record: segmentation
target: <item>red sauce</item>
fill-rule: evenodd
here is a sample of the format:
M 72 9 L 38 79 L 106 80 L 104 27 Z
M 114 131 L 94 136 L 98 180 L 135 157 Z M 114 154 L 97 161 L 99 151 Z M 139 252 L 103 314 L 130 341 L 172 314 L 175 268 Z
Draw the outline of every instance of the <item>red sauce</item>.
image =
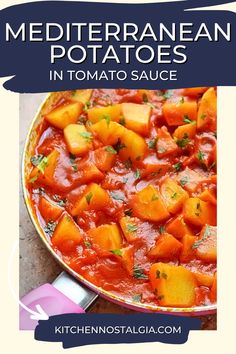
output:
M 209 246 L 209 227 L 215 228 L 215 219 L 216 181 L 216 119 L 210 104 L 200 107 L 209 88 L 154 91 L 119 89 L 103 90 L 94 88 L 89 98 L 89 104 L 84 104 L 76 121 L 83 123 L 88 133 L 87 139 L 91 145 L 87 152 L 71 155 L 63 130 L 54 125 L 46 114 L 39 130 L 38 144 L 35 148 L 32 168 L 28 184 L 33 206 L 49 243 L 65 262 L 73 269 L 95 285 L 120 296 L 144 303 L 165 305 L 164 295 L 158 297 L 149 273 L 151 266 L 159 262 L 170 265 L 181 266 L 189 270 L 193 277 L 195 296 L 190 306 L 206 305 L 215 302 L 214 287 L 214 276 L 216 272 L 215 244 Z M 150 116 L 148 120 L 148 133 L 139 134 L 145 143 L 145 153 L 142 158 L 132 159 L 124 159 L 119 150 L 122 141 L 114 144 L 104 144 L 100 136 L 94 132 L 91 124 L 88 119 L 88 110 L 123 103 L 133 103 L 150 107 Z M 159 221 L 141 216 L 134 207 L 134 200 L 144 188 L 151 185 L 161 194 L 168 216 Z M 95 183 L 107 193 L 110 201 L 102 207 L 86 208 L 75 215 L 73 209 L 78 201 L 89 196 L 84 194 L 91 183 Z M 103 247 L 91 237 L 90 231 L 102 225 L 117 225 L 121 239 L 119 248 L 111 250 Z M 189 234 L 195 238 L 187 256 L 183 256 L 184 234 L 178 237 L 170 232 L 168 227 L 177 217 L 182 215 Z M 72 238 L 70 232 L 63 236 L 63 242 L 54 241 L 58 232 L 58 225 L 65 214 L 71 216 L 82 238 L 78 243 Z M 97 161 L 93 152 L 109 145 L 114 158 L 110 169 L 106 172 Z M 169 178 L 187 194 L 186 200 L 179 201 L 177 191 L 166 201 L 163 196 L 161 186 Z M 160 237 L 167 234 L 178 241 L 178 251 L 174 252 L 173 247 L 160 254 Z M 124 216 L 131 217 L 131 232 L 136 235 L 132 241 L 128 240 L 121 227 L 120 221 Z M 75 93 L 69 90 L 52 110 L 69 105 L 77 100 Z M 198 202 L 201 215 L 188 216 L 187 203 L 188 198 L 196 202 L 198 197 L 203 205 Z M 55 164 L 49 172 L 46 170 L 51 163 L 47 159 L 45 168 L 40 161 L 54 151 L 58 152 Z M 175 112 L 184 112 L 184 104 L 188 113 L 182 115 L 183 123 L 176 122 L 179 118 L 173 115 L 176 125 L 172 121 L 169 104 L 175 105 Z M 176 129 L 188 125 L 187 129 L 193 127 L 191 134 L 184 133 L 180 138 Z M 204 206 L 214 214 L 205 224 Z M 130 263 L 128 267 L 122 258 L 122 252 L 128 252 Z M 192 107 L 188 107 L 188 102 L 196 104 L 195 114 Z M 104 117 L 108 125 L 113 121 L 112 117 Z M 167 129 L 168 137 L 163 137 L 163 126 Z M 188 303 L 180 305 L 173 303 L 173 306 L 190 307 Z M 172 203 L 171 197 L 177 203 L 173 208 L 167 203 Z M 169 139 L 174 147 L 172 152 L 168 152 L 170 145 Z M 126 123 L 123 119 L 120 125 L 126 129 Z M 199 117 L 199 111 L 206 109 L 203 113 Z M 158 245 L 158 250 L 150 252 Z M 195 279 L 196 272 L 201 275 Z M 95 165 L 96 171 L 90 169 Z M 202 218 L 200 223 L 196 217 Z

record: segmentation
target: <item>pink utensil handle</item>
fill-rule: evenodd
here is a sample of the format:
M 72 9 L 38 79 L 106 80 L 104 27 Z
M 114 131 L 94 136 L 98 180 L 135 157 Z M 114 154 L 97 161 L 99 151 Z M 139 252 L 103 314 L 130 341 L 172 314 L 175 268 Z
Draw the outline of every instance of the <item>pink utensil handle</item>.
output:
M 21 301 L 26 307 L 35 312 L 39 313 L 38 308 L 37 310 L 36 305 L 40 305 L 44 313 L 49 316 L 60 314 L 71 313 L 85 313 L 84 309 L 72 301 L 66 296 L 50 284 L 45 284 L 33 290 L 22 298 Z M 38 323 L 38 319 L 31 319 L 32 313 L 28 312 L 25 308 L 21 306 L 20 313 L 20 330 L 34 330 Z M 40 313 L 38 316 L 40 317 Z M 42 317 L 43 320 L 43 314 Z

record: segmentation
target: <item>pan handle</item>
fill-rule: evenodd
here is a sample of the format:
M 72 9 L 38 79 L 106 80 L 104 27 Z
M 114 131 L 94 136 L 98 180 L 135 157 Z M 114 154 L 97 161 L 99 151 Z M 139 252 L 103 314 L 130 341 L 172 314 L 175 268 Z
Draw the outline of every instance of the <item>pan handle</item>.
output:
M 25 307 L 21 307 L 20 312 L 20 330 L 34 330 L 38 323 L 38 320 L 42 319 L 46 320 L 49 316 L 68 313 L 84 313 L 87 308 L 94 302 L 98 295 L 80 284 L 67 273 L 63 271 L 52 284 L 47 283 L 33 290 L 22 298 L 21 301 Z M 36 319 L 32 318 L 32 313 L 26 310 L 27 308 L 37 313 Z M 36 306 L 40 304 L 40 307 Z

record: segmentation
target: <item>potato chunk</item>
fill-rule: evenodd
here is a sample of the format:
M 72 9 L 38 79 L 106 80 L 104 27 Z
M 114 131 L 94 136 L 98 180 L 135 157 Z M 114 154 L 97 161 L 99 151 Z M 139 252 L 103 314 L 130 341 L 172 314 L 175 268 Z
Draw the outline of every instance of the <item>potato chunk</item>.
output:
M 68 125 L 71 124 L 76 123 L 79 117 L 79 116 L 82 112 L 83 108 L 83 104 L 80 102 L 74 102 L 72 103 L 68 103 L 57 107 L 49 113 L 44 116 L 46 117 L 44 117 L 49 123 L 58 128 L 63 129 Z
M 129 243 L 137 239 L 138 223 L 138 219 L 133 217 L 125 216 L 120 219 L 120 225 L 125 237 Z
M 180 215 L 170 221 L 166 226 L 166 231 L 171 234 L 175 237 L 179 239 L 180 239 L 186 234 L 192 235 L 192 232 L 190 228 L 185 222 L 182 214 Z
M 74 124 L 69 124 L 64 130 L 64 135 L 66 143 L 68 147 L 68 149 L 71 154 L 81 156 L 87 153 L 92 147 L 92 133 L 87 131 L 84 125 Z
M 183 210 L 184 220 L 194 225 L 201 226 L 203 226 L 207 224 L 212 225 L 216 225 L 216 207 L 212 204 L 208 202 L 205 202 L 198 198 L 190 198 L 185 201 Z
M 40 213 L 46 222 L 53 221 L 54 221 L 59 218 L 59 217 L 62 213 L 64 209 L 64 208 L 60 206 L 51 200 L 47 197 L 43 196 L 40 197 L 39 205 L 39 209 Z
M 124 133 L 125 129 L 123 126 L 117 123 L 112 121 L 108 122 L 104 119 L 101 120 L 91 126 L 91 131 L 94 132 L 104 145 L 113 145 L 117 143 L 119 139 L 120 140 Z
M 33 168 L 32 172 L 31 170 L 30 178 L 29 182 L 32 183 L 39 181 L 44 184 L 51 186 L 53 186 L 55 182 L 54 177 L 54 175 L 60 155 L 59 151 L 58 151 L 54 149 L 48 156 L 43 157 L 43 158 L 37 166 Z
M 167 209 L 170 213 L 175 213 L 179 211 L 185 201 L 189 197 L 187 192 L 172 179 L 168 177 L 164 181 L 161 186 L 160 191 Z
M 187 138 L 192 139 L 195 137 L 196 131 L 196 123 L 195 121 L 189 124 L 185 124 L 181 126 L 177 127 L 173 134 L 173 137 L 180 140 L 184 138 L 187 139 Z
M 163 306 L 189 307 L 194 305 L 195 301 L 195 293 L 196 281 L 194 275 L 190 271 L 185 268 L 181 266 L 176 266 L 163 263 L 159 262 L 152 265 L 150 269 L 150 281 L 160 305 Z
M 118 226 L 115 224 L 105 224 L 93 229 L 88 230 L 88 234 L 91 239 L 92 243 L 99 247 L 102 250 L 108 251 L 117 250 L 121 248 L 122 239 L 121 236 Z
M 215 130 L 216 126 L 217 103 L 217 99 L 215 89 L 213 88 L 209 88 L 203 95 L 199 106 L 197 118 L 197 129 L 201 130 L 207 128 L 205 127 L 209 127 L 213 132 Z
M 82 198 L 79 199 L 75 204 L 71 212 L 72 215 L 75 216 L 81 214 L 83 211 L 88 210 L 100 210 L 104 208 L 110 204 L 110 198 L 108 193 L 96 183 L 92 183 L 87 186 L 87 187 L 84 192 Z
M 131 130 L 124 128 L 124 132 L 120 139 L 121 143 L 125 146 L 120 150 L 119 155 L 123 160 L 131 159 L 132 161 L 141 160 L 143 159 L 147 149 L 147 146 L 144 139 L 140 136 Z
M 94 151 L 94 155 L 95 163 L 98 169 L 104 172 L 110 171 L 115 162 L 117 152 L 110 146 L 105 146 L 107 147 L 102 147 L 97 149 Z
M 176 238 L 171 235 L 167 233 L 162 233 L 158 238 L 154 247 L 149 251 L 148 255 L 157 259 L 163 260 L 164 259 L 172 259 L 178 257 L 179 254 L 182 248 L 182 243 L 177 240 Z
M 89 102 L 92 94 L 93 89 L 79 89 L 81 90 L 76 90 L 72 91 L 71 96 L 71 100 L 75 101 L 80 102 L 85 105 L 86 104 Z
M 161 127 L 163 128 L 158 129 L 157 134 L 158 139 L 157 142 L 156 146 L 157 148 L 157 152 L 158 158 L 161 158 L 166 156 L 172 154 L 176 153 L 178 150 L 178 146 L 170 134 L 165 126 Z
M 122 115 L 121 106 L 120 104 L 114 104 L 116 105 L 112 105 L 104 107 L 95 107 L 88 109 L 88 118 L 92 123 L 96 123 L 103 119 L 106 120 L 119 122 L 120 119 Z
M 182 103 L 176 102 L 166 101 L 163 106 L 163 114 L 166 121 L 169 126 L 181 125 L 185 124 L 184 118 L 187 118 L 193 121 L 196 121 L 197 117 L 197 103 L 194 99 L 194 101 L 186 101 Z
M 185 234 L 181 240 L 183 246 L 180 254 L 180 261 L 184 263 L 188 263 L 191 260 L 195 258 L 196 258 L 195 251 L 195 250 L 193 247 L 193 246 L 197 239 L 196 237 L 188 234 Z
M 74 221 L 72 217 L 69 214 L 65 213 L 60 219 L 58 224 L 55 229 L 51 240 L 54 247 L 55 246 L 62 251 L 65 249 L 69 250 L 73 248 L 77 245 L 82 241 L 82 236 L 80 230 L 78 226 Z
M 151 185 L 149 185 L 140 191 L 133 197 L 132 202 L 133 213 L 138 217 L 145 220 L 150 220 L 156 222 L 162 221 L 169 217 L 169 213 L 163 201 L 159 191 Z
M 148 134 L 149 128 L 149 122 L 151 111 L 151 107 L 147 105 L 142 104 L 128 103 L 122 103 L 122 114 L 124 118 L 124 123 L 125 127 L 132 130 L 137 133 L 145 136 Z
M 197 242 L 195 242 L 194 246 L 196 250 L 196 254 L 198 258 L 206 262 L 216 262 L 217 253 L 216 242 L 216 227 L 208 225 L 205 225 L 202 230 L 198 239 Z

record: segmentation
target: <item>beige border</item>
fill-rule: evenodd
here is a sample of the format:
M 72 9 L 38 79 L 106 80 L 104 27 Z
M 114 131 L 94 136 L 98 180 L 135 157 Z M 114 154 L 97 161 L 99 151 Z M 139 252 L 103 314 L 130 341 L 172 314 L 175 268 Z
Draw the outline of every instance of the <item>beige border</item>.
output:
M 218 313 L 218 331 L 211 331 L 191 332 L 188 342 L 183 345 L 176 346 L 157 343 L 106 345 L 96 345 L 71 349 L 72 353 L 95 354 L 118 353 L 124 351 L 132 354 L 141 353 L 145 350 L 153 350 L 163 354 L 171 353 L 182 354 L 205 352 L 223 353 L 227 349 L 230 354 L 234 347 L 235 311 L 235 293 L 236 288 L 234 271 L 235 267 L 234 263 L 236 244 L 235 230 L 236 168 L 234 152 L 236 151 L 236 122 L 235 113 L 236 87 L 230 88 L 219 88 L 218 110 L 219 114 L 218 124 L 219 182 L 219 211 L 218 215 L 219 231 L 218 251 L 219 257 L 219 290 Z M 1 236 L 2 240 L 0 254 L 1 270 L 0 274 L 1 288 L 0 302 L 1 306 L 1 351 L 5 354 L 22 351 L 26 354 L 42 354 L 42 351 L 58 354 L 64 352 L 60 343 L 52 343 L 36 342 L 33 338 L 32 332 L 19 332 L 18 327 L 18 306 L 9 290 L 7 274 L 9 257 L 14 243 L 18 236 L 18 167 L 17 163 L 18 155 L 19 124 L 18 119 L 18 95 L 7 91 L 0 87 L 1 117 L 1 137 L 0 141 L 1 155 L 1 172 L 0 176 L 1 186 Z M 18 262 L 16 257 L 14 265 L 15 274 L 13 280 L 16 291 L 18 286 Z M 21 2 L 2 0 L 0 7 L 3 8 Z M 236 11 L 236 3 L 217 7 Z M 5 81 L 1 79 L 0 84 Z M 144 0 L 141 2 L 149 2 Z

